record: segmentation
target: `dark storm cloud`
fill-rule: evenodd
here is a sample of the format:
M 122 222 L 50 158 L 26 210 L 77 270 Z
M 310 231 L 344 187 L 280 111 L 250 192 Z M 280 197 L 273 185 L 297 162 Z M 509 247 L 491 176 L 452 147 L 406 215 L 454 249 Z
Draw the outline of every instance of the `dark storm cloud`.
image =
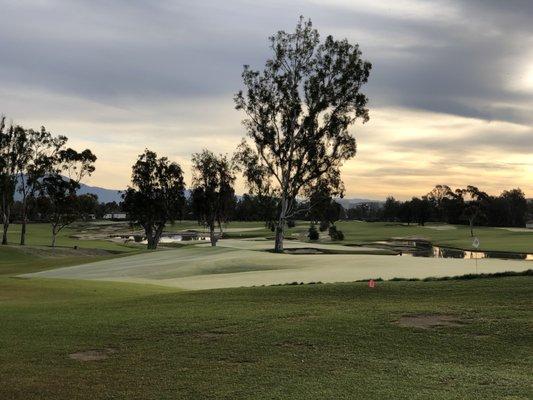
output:
M 137 107 L 178 99 L 229 96 L 240 88 L 240 72 L 244 63 L 260 68 L 268 54 L 266 37 L 277 29 L 292 29 L 299 14 L 312 17 L 321 32 L 333 31 L 359 42 L 364 53 L 373 63 L 374 67 L 368 89 L 373 106 L 400 106 L 485 119 L 510 121 L 522 124 L 533 124 L 533 117 L 520 106 L 531 101 L 531 94 L 510 90 L 506 82 L 523 60 L 532 42 L 531 18 L 533 14 L 533 1 L 435 1 L 435 15 L 400 14 L 392 12 L 379 12 L 367 5 L 352 7 L 347 3 L 296 2 L 235 0 L 231 1 L 153 1 L 143 0 L 95 1 L 23 0 L 15 2 L 0 0 L 2 12 L 0 27 L 0 84 L 13 90 L 38 88 L 45 91 L 83 98 L 109 104 Z M 453 8 L 454 13 L 441 15 L 442 7 Z

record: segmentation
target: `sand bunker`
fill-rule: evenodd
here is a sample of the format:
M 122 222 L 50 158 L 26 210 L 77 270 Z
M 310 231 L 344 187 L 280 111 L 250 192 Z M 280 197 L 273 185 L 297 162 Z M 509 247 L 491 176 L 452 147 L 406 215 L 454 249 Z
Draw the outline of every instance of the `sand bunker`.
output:
M 90 361 L 97 361 L 106 359 L 112 354 L 117 353 L 116 349 L 108 348 L 102 349 L 95 349 L 79 352 L 69 354 L 69 358 L 79 361 L 85 362 Z
M 456 316 L 450 315 L 420 314 L 418 315 L 413 315 L 403 316 L 396 322 L 399 326 L 406 327 L 411 327 L 423 329 L 430 329 L 442 326 L 455 326 L 455 327 L 464 325 L 464 322 L 459 319 Z
M 425 228 L 442 231 L 450 230 L 454 230 L 458 228 L 457 227 L 450 225 L 427 225 L 423 227 Z

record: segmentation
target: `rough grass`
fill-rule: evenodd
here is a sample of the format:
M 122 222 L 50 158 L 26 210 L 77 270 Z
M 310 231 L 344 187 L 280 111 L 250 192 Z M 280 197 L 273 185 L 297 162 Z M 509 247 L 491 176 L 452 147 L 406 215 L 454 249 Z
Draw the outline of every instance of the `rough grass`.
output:
M 522 399 L 532 398 L 531 333 L 533 286 L 530 276 L 470 281 L 436 282 L 385 282 L 370 290 L 365 284 L 334 284 L 217 290 L 198 292 L 177 292 L 163 287 L 96 282 L 0 279 L 0 398 L 7 399 L 232 399 Z M 458 326 L 404 327 L 397 325 L 402 316 L 443 315 L 461 322 Z M 81 361 L 70 358 L 70 354 L 105 351 L 110 348 L 106 358 L 96 361 Z

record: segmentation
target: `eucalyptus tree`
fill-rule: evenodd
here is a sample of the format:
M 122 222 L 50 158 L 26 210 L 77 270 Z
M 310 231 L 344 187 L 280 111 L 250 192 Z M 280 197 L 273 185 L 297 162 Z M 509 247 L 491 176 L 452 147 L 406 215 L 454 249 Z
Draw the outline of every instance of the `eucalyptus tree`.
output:
M 61 230 L 79 218 L 79 205 L 76 193 L 80 186 L 81 181 L 95 170 L 94 164 L 96 160 L 96 156 L 88 149 L 78 152 L 70 147 L 59 151 L 51 163 L 51 170 L 46 173 L 39 186 L 40 195 L 46 197 L 48 203 L 47 212 L 47 217 L 52 229 L 52 247 L 55 247 L 57 235 Z
M 469 185 L 464 189 L 457 189 L 456 193 L 463 198 L 464 203 L 463 216 L 468 219 L 471 237 L 474 237 L 474 227 L 476 223 L 483 218 L 486 218 L 486 203 L 489 198 L 488 194 L 478 189 L 477 187 Z
M 18 150 L 20 154 L 17 170 L 18 174 L 18 189 L 21 199 L 21 229 L 20 244 L 24 246 L 26 239 L 26 229 L 30 207 L 38 192 L 40 185 L 47 174 L 53 172 L 54 167 L 60 160 L 57 156 L 67 142 L 67 137 L 59 135 L 55 137 L 42 126 L 39 130 L 24 130 L 23 135 L 19 141 L 20 145 Z
M 217 156 L 212 152 L 208 150 L 203 150 L 202 152 L 193 154 L 192 159 L 192 170 L 193 174 L 192 189 L 192 200 L 194 212 L 200 222 L 209 228 L 211 245 L 215 246 L 218 239 L 214 229 L 218 226 L 222 235 L 222 224 L 228 221 L 230 217 L 235 198 L 235 194 L 233 186 L 235 181 L 235 167 L 233 161 L 222 155 Z
M 132 223 L 137 223 L 143 227 L 148 242 L 147 247 L 152 250 L 156 249 L 166 224 L 181 218 L 185 202 L 183 171 L 177 163 L 171 162 L 165 157 L 158 157 L 155 152 L 146 149 L 144 153 L 139 156 L 137 161 L 132 167 L 132 185 L 123 193 L 123 209 L 128 215 Z
M 350 43 L 346 40 L 335 40 L 331 35 L 321 41 L 317 30 L 313 28 L 311 21 L 305 21 L 301 16 L 294 33 L 279 32 L 270 38 L 270 45 L 273 55 L 266 63 L 263 71 L 256 71 L 245 65 L 242 76 L 245 89 L 238 92 L 234 98 L 237 109 L 245 113 L 244 125 L 247 131 L 247 137 L 240 146 L 240 159 L 245 169 L 250 169 L 245 175 L 251 187 L 261 180 L 263 186 L 269 186 L 279 200 L 279 212 L 277 217 L 275 251 L 282 252 L 285 223 L 298 211 L 296 199 L 320 181 L 326 182 L 333 191 L 341 189 L 340 168 L 345 161 L 356 155 L 356 140 L 349 131 L 349 127 L 358 119 L 365 122 L 369 119 L 366 95 L 361 92 L 362 86 L 367 82 L 372 65 L 363 59 L 358 45 Z
M 5 117 L 1 117 L 0 122 L 0 191 L 1 199 L 2 221 L 3 226 L 2 243 L 4 245 L 8 244 L 8 232 L 11 220 L 11 212 L 14 201 L 14 196 L 17 185 L 17 172 L 22 161 L 25 136 L 25 131 L 21 126 L 15 125 L 6 126 L 5 121 Z

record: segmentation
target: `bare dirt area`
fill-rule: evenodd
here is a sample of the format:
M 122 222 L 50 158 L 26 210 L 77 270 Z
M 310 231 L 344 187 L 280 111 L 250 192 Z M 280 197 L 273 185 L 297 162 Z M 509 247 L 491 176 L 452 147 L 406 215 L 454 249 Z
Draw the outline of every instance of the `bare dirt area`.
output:
M 466 322 L 453 315 L 439 314 L 419 314 L 417 315 L 408 315 L 400 317 L 400 319 L 396 321 L 396 324 L 403 327 L 407 327 L 423 329 L 432 329 L 443 326 L 456 327 L 462 326 L 466 324 Z
M 107 359 L 110 355 L 115 354 L 118 350 L 111 348 L 106 348 L 102 349 L 95 349 L 78 352 L 69 354 L 69 358 L 82 362 L 97 361 Z

